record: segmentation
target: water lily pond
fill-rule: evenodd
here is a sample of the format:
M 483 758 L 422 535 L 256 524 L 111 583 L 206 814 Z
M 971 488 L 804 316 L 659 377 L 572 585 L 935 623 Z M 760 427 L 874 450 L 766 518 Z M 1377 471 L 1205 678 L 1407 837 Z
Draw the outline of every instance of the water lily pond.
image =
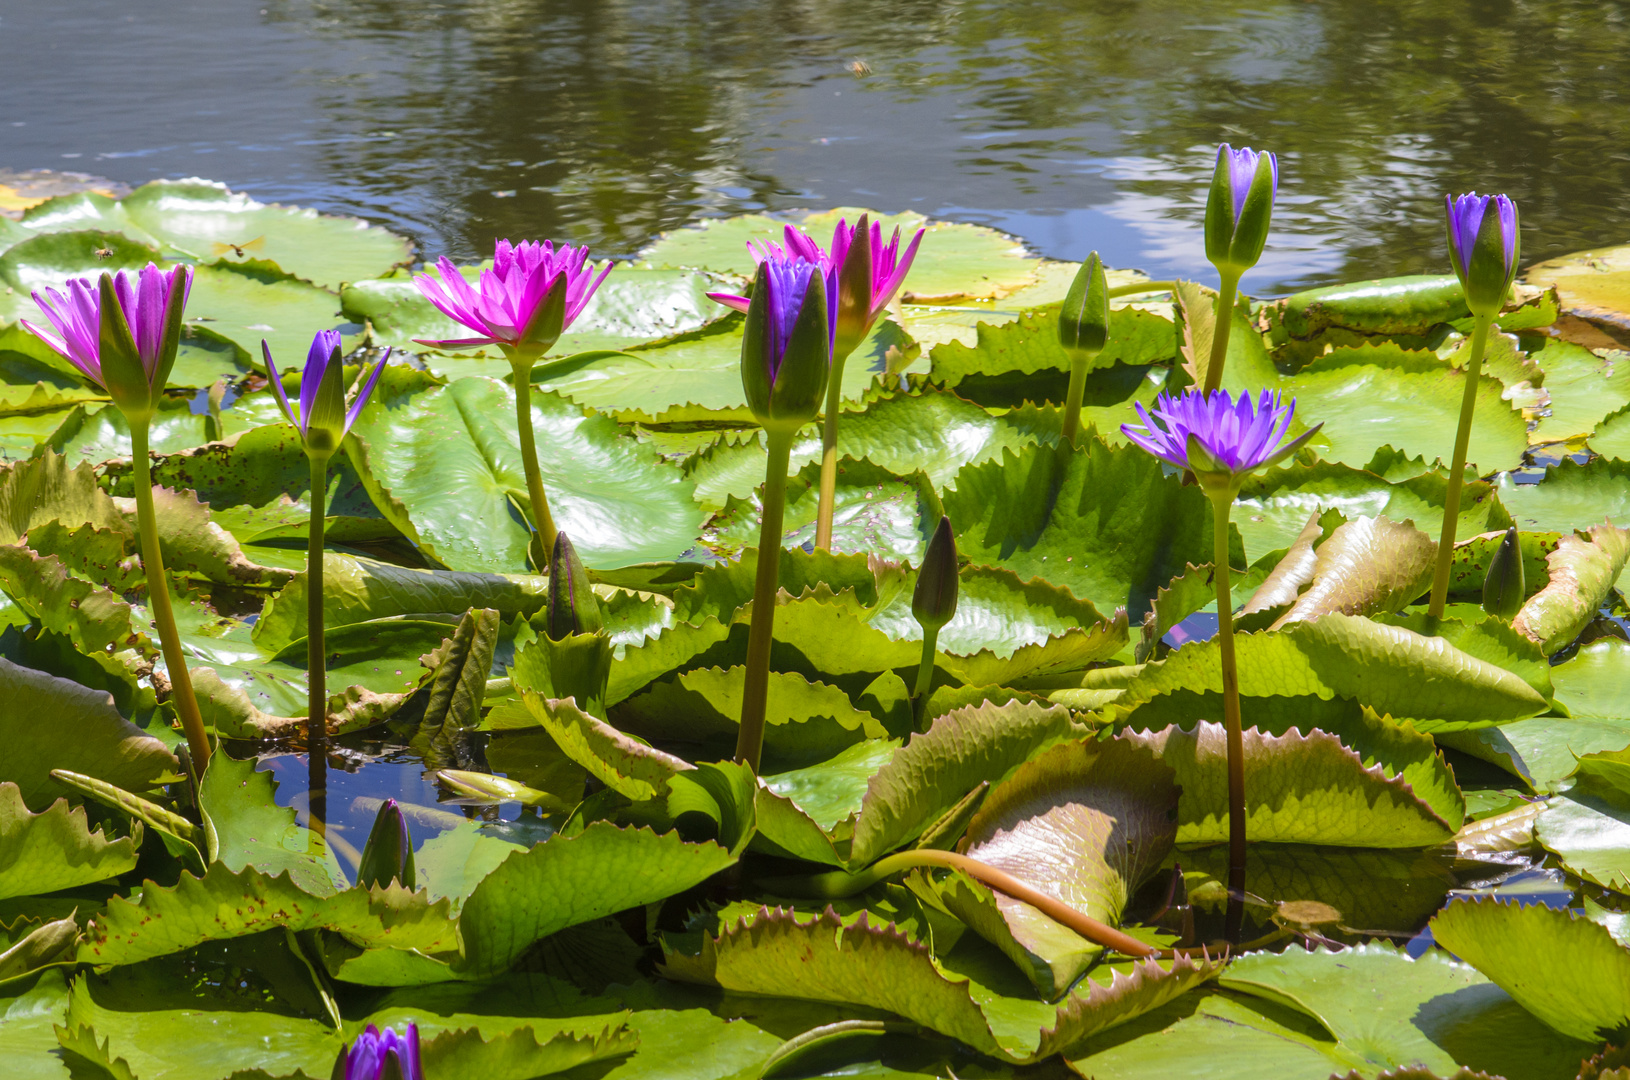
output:
M 1630 538 L 1630 253 L 1609 247 L 1517 268 L 1514 225 L 1477 203 L 1459 273 L 1342 284 L 1265 301 L 1196 264 L 1184 280 L 1041 258 L 1019 238 L 971 224 L 871 212 L 892 251 L 852 235 L 880 300 L 846 323 L 852 258 L 775 277 L 789 226 L 823 243 L 865 208 L 740 215 L 668 231 L 627 260 L 561 269 L 530 246 L 439 270 L 437 293 L 412 242 L 378 225 L 260 201 L 193 179 L 50 197 L 0 227 L 0 1040 L 6 1077 L 141 1080 L 362 1077 L 387 1058 L 406 1080 L 818 1077 L 1597 1078 L 1630 1067 L 1630 610 L 1618 588 Z M 1282 424 L 1249 462 L 1182 438 L 1150 454 L 1146 427 L 1207 387 L 1278 409 Z M 1241 159 L 1218 265 L 1250 270 L 1253 219 L 1278 179 L 1266 156 Z M 45 322 L 34 298 L 80 277 L 90 322 Z M 536 293 L 480 312 L 540 258 Z M 169 295 L 116 293 L 116 273 Z M 141 372 L 160 337 L 174 353 Z

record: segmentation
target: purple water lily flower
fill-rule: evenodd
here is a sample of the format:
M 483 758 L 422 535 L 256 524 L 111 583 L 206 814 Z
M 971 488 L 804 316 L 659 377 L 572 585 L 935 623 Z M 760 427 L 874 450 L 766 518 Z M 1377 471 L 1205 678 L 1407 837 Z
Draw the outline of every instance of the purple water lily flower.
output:
M 1237 227 L 1242 214 L 1262 156 L 1266 154 L 1272 175 L 1272 191 L 1276 198 L 1278 177 L 1276 156 L 1270 151 L 1256 151 L 1248 147 L 1234 149 L 1225 142 L 1218 147 L 1218 161 L 1219 167 L 1226 162 L 1228 184 L 1231 196 L 1234 223 Z
M 801 259 L 818 267 L 824 278 L 835 341 L 841 329 L 844 339 L 856 346 L 901 289 L 926 230 L 919 228 L 902 254 L 900 229 L 896 226 L 888 243 L 883 243 L 881 225 L 864 215 L 852 226 L 841 218 L 834 230 L 830 250 L 824 250 L 810 235 L 791 225 L 784 226 L 782 246 L 766 240 L 747 243 L 755 263 Z M 866 265 L 848 268 L 851 282 L 857 287 L 843 289 L 847 261 L 857 241 L 866 242 L 870 257 Z M 750 302 L 748 297 L 723 292 L 707 294 L 710 298 L 737 311 L 747 312 Z
M 479 336 L 459 339 L 414 339 L 419 343 L 444 350 L 493 345 L 515 348 L 527 345 L 549 346 L 580 314 L 610 270 L 609 263 L 597 276 L 587 263 L 588 248 L 527 241 L 512 245 L 507 239 L 497 241 L 493 268 L 481 270 L 477 287 L 470 284 L 447 257 L 440 258 L 435 272 L 415 275 L 414 282 L 428 300 L 449 318 L 477 332 Z M 554 326 L 546 300 L 562 277 L 565 287 L 561 323 Z
M 763 356 L 769 385 L 773 388 L 802 308 L 811 277 L 820 270 L 819 264 L 794 256 L 778 255 L 765 261 L 768 316 Z
M 1519 245 L 1518 211 L 1512 200 L 1504 194 L 1481 196 L 1473 192 L 1456 197 L 1446 196 L 1448 245 L 1454 270 L 1462 284 L 1469 308 L 1475 313 L 1494 314 L 1502 305 L 1517 268 Z
M 343 1061 L 343 1072 L 336 1066 L 334 1080 L 425 1080 L 420 1055 L 419 1036 L 416 1024 L 409 1022 L 402 1034 L 389 1027 L 382 1032 L 371 1023 L 355 1041 Z
M 1162 392 L 1151 415 L 1140 402 L 1135 406 L 1143 425 L 1122 425 L 1122 433 L 1138 446 L 1175 467 L 1191 471 L 1205 486 L 1236 486 L 1248 474 L 1282 461 L 1302 446 L 1322 425 L 1317 425 L 1288 442 L 1283 442 L 1294 412 L 1294 400 L 1282 406 L 1279 394 L 1264 390 L 1256 401 L 1246 392 L 1235 401 L 1226 390 L 1208 394 L 1192 389 L 1177 398 Z
M 179 303 L 184 306 L 192 283 L 192 269 L 180 265 L 167 272 L 150 263 L 135 274 L 122 271 L 112 275 L 113 289 L 150 387 L 154 383 L 164 357 L 172 297 L 177 295 L 177 277 L 180 281 Z M 49 322 L 51 330 L 23 320 L 21 324 L 98 385 L 107 387 L 100 350 L 100 294 L 97 284 L 86 277 L 68 280 L 65 293 L 48 287 L 31 295 Z
M 271 388 L 283 414 L 300 432 L 308 447 L 320 443 L 325 449 L 337 445 L 349 430 L 372 393 L 390 354 L 390 350 L 376 363 L 349 409 L 340 415 L 343 405 L 341 335 L 336 329 L 316 332 L 302 373 L 298 403 L 291 407 L 267 343 L 262 341 L 263 357 L 267 366 Z M 334 400 L 325 401 L 324 389 Z

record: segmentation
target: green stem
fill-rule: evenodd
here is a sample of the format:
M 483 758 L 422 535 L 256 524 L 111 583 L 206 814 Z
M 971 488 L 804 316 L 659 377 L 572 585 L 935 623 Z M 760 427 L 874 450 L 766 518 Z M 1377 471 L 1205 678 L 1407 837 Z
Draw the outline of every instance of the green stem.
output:
M 844 366 L 849 354 L 834 354 L 829 375 L 822 436 L 822 456 L 815 547 L 819 550 L 830 550 L 835 508 L 836 457 L 837 432 L 842 401 L 842 379 Z
M 1069 384 L 1066 394 L 1065 411 L 1062 427 L 1062 440 L 1073 445 L 1077 437 L 1086 377 L 1096 353 L 1071 348 L 1071 372 Z
M 937 642 L 938 627 L 924 628 L 921 659 L 916 678 L 912 697 L 920 702 L 928 692 L 932 682 L 935 654 Z
M 1125 955 L 1143 957 L 1156 955 L 1157 949 L 1089 916 L 997 868 L 956 852 L 920 848 L 902 852 L 883 858 L 861 873 L 852 875 L 841 872 L 819 875 L 799 883 L 806 893 L 827 900 L 854 895 L 898 873 L 921 867 L 941 867 L 962 871 L 985 885 L 1030 905 L 1086 939 Z
M 535 568 L 542 569 L 547 566 L 555 541 L 556 531 L 543 485 L 537 455 L 531 409 L 531 374 L 537 357 L 513 349 L 508 356 L 511 363 L 516 396 L 517 422 L 524 469 L 535 532 L 532 540 L 531 555 Z
M 1109 288 L 1106 295 L 1111 299 L 1123 296 L 1149 293 L 1168 292 L 1175 290 L 1177 282 L 1170 280 L 1137 282 Z
M 1476 315 L 1474 321 L 1470 357 L 1466 369 L 1466 379 L 1451 466 L 1442 526 L 1429 602 L 1429 617 L 1435 619 L 1442 617 L 1445 606 L 1457 529 L 1462 486 L 1479 378 L 1492 319 L 1492 315 Z
M 758 562 L 746 662 L 743 704 L 735 760 L 749 764 L 755 773 L 759 770 L 764 736 L 770 656 L 783 534 L 785 491 L 791 448 L 796 432 L 767 432 L 768 454 L 758 552 Z
M 149 417 L 131 418 L 128 423 L 131 431 L 135 472 L 134 482 L 143 565 L 147 581 L 153 620 L 159 634 L 162 653 L 171 685 L 171 699 L 186 736 L 195 775 L 202 776 L 211 754 L 209 740 L 197 703 L 175 622 L 167 574 L 163 560 L 153 499 L 149 442 Z
M 1237 943 L 1242 930 L 1246 858 L 1246 830 L 1242 727 L 1233 627 L 1229 557 L 1229 521 L 1234 492 L 1229 490 L 1207 490 L 1214 508 L 1214 576 L 1217 594 L 1218 635 L 1224 696 L 1224 719 L 1226 732 L 1229 816 L 1229 890 L 1225 922 L 1225 935 L 1228 941 Z
M 1207 395 L 1219 390 L 1223 374 L 1232 322 L 1232 314 L 1240 273 L 1231 271 L 1220 271 L 1220 281 L 1214 316 L 1211 353 L 1207 364 L 1204 391 Z
M 321 836 L 326 833 L 326 758 L 328 750 L 324 589 L 324 549 L 328 455 L 308 453 L 310 473 L 310 501 L 307 577 L 308 707 L 307 733 L 309 808 L 310 827 Z

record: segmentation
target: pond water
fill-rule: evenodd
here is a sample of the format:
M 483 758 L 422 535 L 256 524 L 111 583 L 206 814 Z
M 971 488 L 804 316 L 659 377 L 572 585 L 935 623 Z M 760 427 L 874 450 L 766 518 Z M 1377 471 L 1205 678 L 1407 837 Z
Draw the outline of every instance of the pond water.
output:
M 1111 265 L 1142 267 L 1159 277 L 1203 272 L 1200 224 L 1214 143 L 1224 140 L 1277 150 L 1284 178 L 1269 252 L 1247 285 L 1260 295 L 1351 278 L 1445 269 L 1441 200 L 1445 191 L 1505 190 L 1521 204 L 1525 260 L 1630 239 L 1630 12 L 1622 2 L 1489 0 L 1264 0 L 1250 5 L 1054 0 L 480 0 L 182 0 L 146 5 L 80 0 L 71 5 L 12 4 L 2 14 L 0 169 L 79 169 L 134 185 L 156 177 L 207 176 L 264 198 L 366 216 L 413 235 L 428 254 L 482 257 L 496 236 L 558 236 L 626 257 L 663 230 L 739 211 L 853 204 L 987 223 L 1022 236 L 1050 257 L 1077 258 L 1097 247 Z

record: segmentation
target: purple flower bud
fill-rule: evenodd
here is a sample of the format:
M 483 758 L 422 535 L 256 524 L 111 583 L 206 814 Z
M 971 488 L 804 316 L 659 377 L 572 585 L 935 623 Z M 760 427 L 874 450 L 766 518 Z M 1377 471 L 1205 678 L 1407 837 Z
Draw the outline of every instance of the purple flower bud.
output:
M 298 406 L 291 407 L 267 344 L 263 339 L 262 348 L 272 390 L 285 417 L 299 430 L 308 451 L 332 453 L 343 439 L 372 393 L 390 354 L 389 348 L 369 374 L 348 411 L 344 406 L 343 363 L 340 355 L 341 337 L 337 330 L 323 330 L 315 335 L 302 373 Z
M 164 385 L 178 349 L 181 314 L 190 291 L 192 270 L 181 265 L 164 272 L 151 263 L 134 274 L 122 271 L 109 277 L 111 292 L 117 302 L 109 337 L 127 361 L 119 374 L 104 366 L 120 358 L 104 355 L 101 323 L 102 293 L 97 284 L 83 277 L 67 281 L 65 294 L 48 287 L 31 295 L 51 325 L 51 330 L 23 320 L 22 325 L 74 365 L 90 380 L 108 390 L 139 394 L 144 383 L 147 396 Z
M 1463 287 L 1468 307 L 1476 314 L 1494 315 L 1503 304 L 1517 267 L 1519 244 L 1517 207 L 1506 195 L 1480 196 L 1474 192 L 1455 197 L 1446 196 L 1448 245 L 1454 270 Z
M 1226 143 L 1219 146 L 1206 212 L 1205 227 L 1207 259 L 1221 270 L 1226 267 L 1238 274 L 1256 264 L 1264 247 L 1277 190 L 1277 159 L 1273 153 L 1255 151 L 1249 148 L 1234 149 Z
M 333 1080 L 425 1080 L 420 1054 L 419 1036 L 416 1024 L 409 1022 L 402 1034 L 389 1027 L 382 1032 L 372 1024 L 352 1043 L 348 1054 L 342 1054 L 333 1071 Z
M 1193 388 L 1177 398 L 1163 392 L 1156 401 L 1152 416 L 1141 403 L 1135 406 L 1143 425 L 1122 425 L 1122 433 L 1138 446 L 1175 467 L 1191 471 L 1204 486 L 1235 488 L 1248 474 L 1280 462 L 1300 448 L 1322 425 L 1317 425 L 1287 443 L 1283 442 L 1294 412 L 1294 401 L 1281 406 L 1279 394 L 1265 390 L 1255 402 L 1249 393 L 1242 393 L 1236 403 L 1226 390 L 1208 394 Z
M 749 242 L 748 247 L 755 262 L 804 260 L 818 267 L 823 277 L 833 330 L 834 354 L 846 357 L 864 338 L 899 291 L 915 257 L 926 230 L 919 228 L 902 254 L 900 247 L 900 230 L 896 226 L 887 245 L 883 243 L 881 225 L 864 214 L 852 227 L 842 218 L 835 228 L 829 252 L 811 237 L 791 224 L 784 227 L 784 246 L 765 241 Z M 747 297 L 725 293 L 708 293 L 710 298 L 735 310 L 747 312 L 750 302 Z
M 770 257 L 759 264 L 743 337 L 742 368 L 744 392 L 756 419 L 767 428 L 794 430 L 814 417 L 820 409 L 832 363 L 832 310 L 826 302 L 823 277 L 817 264 L 795 257 Z
M 491 345 L 548 349 L 578 317 L 608 273 L 610 264 L 596 277 L 592 266 L 587 265 L 588 248 L 524 241 L 515 245 L 501 239 L 496 246 L 493 268 L 481 270 L 477 287 L 471 285 L 445 256 L 438 262 L 436 272 L 417 275 L 413 280 L 427 299 L 449 318 L 481 335 L 472 338 L 415 341 L 435 348 L 452 349 Z

